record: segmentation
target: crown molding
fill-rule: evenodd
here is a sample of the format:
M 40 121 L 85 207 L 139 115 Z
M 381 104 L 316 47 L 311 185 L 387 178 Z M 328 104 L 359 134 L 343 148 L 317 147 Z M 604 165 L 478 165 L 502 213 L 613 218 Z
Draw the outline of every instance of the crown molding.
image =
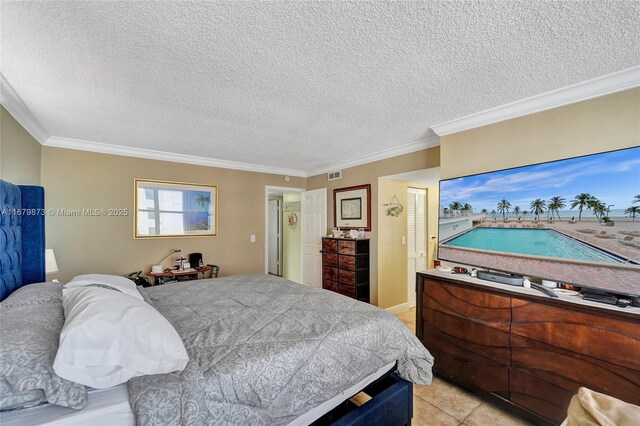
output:
M 334 163 L 333 165 L 312 170 L 306 173 L 308 177 L 314 176 L 338 170 L 345 169 L 386 159 L 438 146 L 440 145 L 440 138 L 436 135 L 434 136 L 430 136 L 408 144 L 370 154 L 350 160 L 341 162 Z
M 0 75 L 0 103 L 23 128 L 36 139 L 39 143 L 43 144 L 49 136 L 48 131 L 44 128 L 27 107 L 20 97 L 1 72 Z
M 539 112 L 634 88 L 640 87 L 640 66 L 634 66 L 623 70 L 530 97 L 436 125 L 430 127 L 437 135 L 443 136 L 495 123 Z
M 249 163 L 238 162 L 160 151 L 94 142 L 53 136 L 51 136 L 45 141 L 44 146 L 78 150 L 107 154 L 173 162 L 195 165 L 254 172 L 300 177 L 306 177 L 305 171 L 273 167 Z
M 300 170 L 279 168 L 249 163 L 237 162 L 154 150 L 101 143 L 90 141 L 51 136 L 43 144 L 44 146 L 93 152 L 98 153 L 148 159 L 228 169 L 300 177 L 309 177 L 335 170 L 348 168 L 434 147 L 439 145 L 439 137 L 433 136 L 395 148 L 389 149 L 348 161 L 337 163 L 332 166 L 307 172 Z

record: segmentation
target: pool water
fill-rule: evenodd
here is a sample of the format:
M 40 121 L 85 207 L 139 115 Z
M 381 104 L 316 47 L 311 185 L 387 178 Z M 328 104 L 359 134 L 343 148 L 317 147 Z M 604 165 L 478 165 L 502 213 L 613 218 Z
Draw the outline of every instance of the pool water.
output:
M 615 263 L 625 263 L 626 260 L 567 236 L 553 230 L 543 229 L 512 229 L 490 228 L 475 228 L 444 243 L 444 245 L 521 254 L 580 260 Z

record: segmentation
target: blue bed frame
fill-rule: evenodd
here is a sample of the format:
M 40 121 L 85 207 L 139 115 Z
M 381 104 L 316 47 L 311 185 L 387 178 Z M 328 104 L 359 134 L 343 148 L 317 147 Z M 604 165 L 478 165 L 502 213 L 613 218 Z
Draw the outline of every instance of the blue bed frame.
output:
M 11 293 L 24 285 L 32 283 L 45 281 L 45 228 L 44 191 L 43 187 L 35 186 L 16 185 L 0 179 L 0 300 L 4 300 Z

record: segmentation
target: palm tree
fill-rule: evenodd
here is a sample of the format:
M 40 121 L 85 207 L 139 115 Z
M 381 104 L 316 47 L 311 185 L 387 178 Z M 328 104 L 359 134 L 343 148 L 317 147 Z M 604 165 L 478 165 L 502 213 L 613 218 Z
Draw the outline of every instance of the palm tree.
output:
M 527 210 L 523 210 L 522 213 L 522 217 L 524 221 L 527 213 Z
M 488 210 L 485 208 L 484 208 L 479 212 L 482 214 L 486 216 L 489 214 Z
M 559 210 L 560 210 L 566 206 L 565 201 L 566 201 L 563 197 L 559 196 L 555 196 L 550 198 L 552 199 L 549 201 L 548 210 L 553 213 L 555 212 L 557 216 L 559 221 L 561 221 L 560 215 L 559 214 Z
M 588 204 L 588 208 L 590 208 L 593 212 L 599 222 L 605 215 L 606 210 L 607 212 L 607 208 L 605 204 L 601 201 L 594 197 L 592 197 Z
M 631 204 L 640 203 L 640 195 L 636 195 L 633 200 Z
M 503 214 L 503 221 L 506 221 L 506 213 L 508 213 L 511 206 L 510 202 L 503 198 L 497 205 L 497 210 Z
M 513 212 L 517 220 L 518 218 L 519 220 L 519 215 L 521 211 L 521 208 L 519 206 L 515 206 L 517 207 L 514 207 Z
M 582 193 L 575 196 L 574 200 L 571 201 L 571 205 L 570 209 L 574 209 L 577 205 L 579 208 L 579 215 L 578 222 L 580 222 L 582 212 L 585 207 L 588 209 L 590 200 L 593 198 L 590 194 L 586 193 Z
M 449 206 L 450 209 L 452 213 L 452 216 L 454 211 L 459 211 L 462 209 L 462 205 L 460 202 L 454 201 Z
M 196 203 L 204 208 L 208 216 L 209 212 L 209 208 L 211 199 L 209 194 L 201 193 L 197 196 L 196 201 Z
M 466 212 L 468 214 L 472 213 L 473 208 L 472 207 L 469 203 L 465 203 L 462 207 L 462 211 Z
M 546 204 L 544 200 L 538 199 L 536 199 L 530 203 L 531 213 L 535 215 L 537 220 L 539 219 L 539 215 L 545 212 Z
M 493 210 L 490 212 L 494 220 L 496 219 L 496 210 Z
M 626 214 L 630 214 L 632 217 L 632 221 L 635 221 L 635 218 L 636 214 L 640 214 L 640 206 L 634 206 L 627 208 L 625 211 Z

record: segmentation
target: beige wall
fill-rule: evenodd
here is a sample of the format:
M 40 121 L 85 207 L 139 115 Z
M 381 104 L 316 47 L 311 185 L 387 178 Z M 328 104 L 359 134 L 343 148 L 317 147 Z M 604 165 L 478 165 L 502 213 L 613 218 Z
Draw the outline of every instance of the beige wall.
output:
M 407 302 L 407 245 L 402 243 L 402 237 L 407 235 L 407 186 L 405 182 L 379 178 L 378 183 L 378 191 L 380 202 L 378 206 L 378 262 L 377 266 L 378 282 L 378 307 L 386 308 L 402 304 Z M 396 217 L 386 215 L 387 209 L 383 204 L 391 202 L 394 194 L 406 210 Z
M 0 107 L 0 178 L 15 184 L 30 185 L 40 185 L 41 179 L 41 145 L 2 107 Z
M 430 241 L 429 234 L 437 235 L 438 217 L 438 186 L 379 178 L 378 183 L 379 192 L 378 219 L 378 307 L 387 308 L 407 303 L 407 283 L 408 279 L 407 270 L 407 244 L 403 245 L 401 241 L 402 236 L 407 236 L 407 188 L 425 188 L 427 192 L 427 222 L 426 226 L 427 248 L 427 268 L 432 268 L 435 254 L 436 243 Z M 394 195 L 405 208 L 404 212 L 397 217 L 387 216 L 387 208 L 384 204 L 390 202 Z
M 301 224 L 299 223 L 301 214 L 300 209 L 292 212 L 284 211 L 284 204 L 283 207 L 283 277 L 292 281 L 302 283 L 301 272 Z M 302 195 L 298 192 L 285 192 L 283 195 L 283 203 L 300 203 Z M 294 213 L 298 219 L 298 225 L 292 230 L 288 224 L 288 215 Z
M 378 207 L 380 203 L 385 201 L 379 201 L 378 192 L 378 178 L 395 174 L 435 167 L 440 165 L 440 148 L 436 147 L 420 151 L 350 168 L 344 169 L 342 179 L 332 181 L 328 181 L 326 173 L 308 178 L 307 185 L 308 190 L 327 188 L 327 220 L 329 229 L 334 228 L 333 189 L 365 184 L 371 184 L 371 193 L 372 230 L 366 234 L 370 241 L 370 260 L 371 270 L 370 274 L 371 294 L 371 302 L 378 306 L 378 259 L 379 255 L 378 234 Z M 398 267 L 406 268 L 406 263 Z M 385 247 L 380 253 L 384 254 Z
M 441 175 L 443 179 L 584 155 L 640 145 L 640 89 L 635 89 L 570 105 L 446 136 L 441 138 Z
M 60 272 L 57 277 L 65 281 L 77 274 L 93 272 L 119 274 L 140 270 L 147 270 L 173 249 L 180 248 L 185 253 L 202 252 L 205 263 L 219 264 L 221 275 L 252 273 L 264 273 L 265 197 L 265 185 L 306 187 L 305 178 L 292 178 L 287 184 L 281 176 L 134 158 L 47 147 L 43 147 L 42 164 L 42 184 L 45 188 L 46 204 L 48 209 L 127 208 L 131 213 L 125 217 L 80 217 L 46 216 L 47 242 L 55 251 Z M 139 240 L 133 239 L 134 181 L 135 177 L 218 185 L 219 191 L 218 224 L 219 232 L 217 237 L 168 238 Z M 250 234 L 256 235 L 256 243 L 250 243 Z

